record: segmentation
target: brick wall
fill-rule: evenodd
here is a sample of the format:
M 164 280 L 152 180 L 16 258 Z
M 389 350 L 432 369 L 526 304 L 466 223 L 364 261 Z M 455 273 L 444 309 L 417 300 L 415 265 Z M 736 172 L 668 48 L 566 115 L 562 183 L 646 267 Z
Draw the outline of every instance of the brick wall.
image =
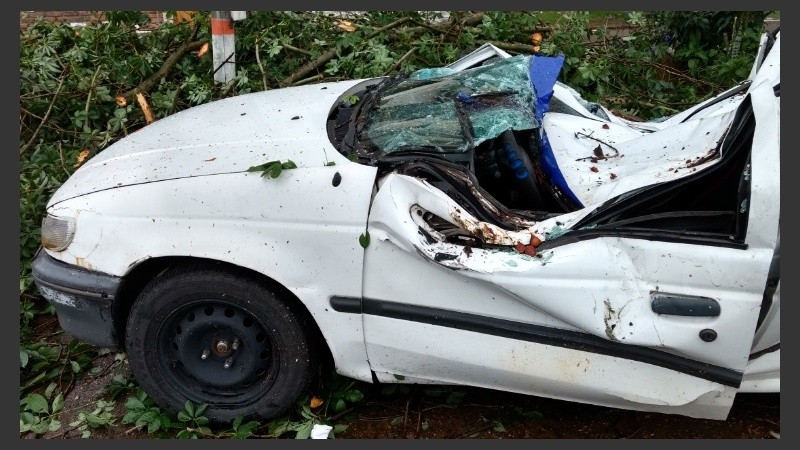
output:
M 90 23 L 104 20 L 104 14 L 100 11 L 20 11 L 20 30 L 24 30 L 32 23 L 39 18 L 57 22 L 80 23 Z M 163 11 L 143 11 L 150 17 L 151 21 L 143 28 L 154 28 L 159 26 L 164 20 L 164 16 Z

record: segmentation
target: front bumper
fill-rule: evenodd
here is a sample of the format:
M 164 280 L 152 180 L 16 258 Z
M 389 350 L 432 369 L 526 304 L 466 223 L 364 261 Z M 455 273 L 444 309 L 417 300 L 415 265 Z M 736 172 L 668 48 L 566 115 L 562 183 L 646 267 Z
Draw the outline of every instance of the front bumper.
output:
M 122 279 L 123 278 L 89 270 L 58 261 L 40 249 L 33 261 L 32 268 L 34 280 L 42 295 L 55 307 L 62 329 L 79 340 L 101 347 L 118 348 L 120 343 L 118 336 L 115 318 L 120 308 L 116 300 Z

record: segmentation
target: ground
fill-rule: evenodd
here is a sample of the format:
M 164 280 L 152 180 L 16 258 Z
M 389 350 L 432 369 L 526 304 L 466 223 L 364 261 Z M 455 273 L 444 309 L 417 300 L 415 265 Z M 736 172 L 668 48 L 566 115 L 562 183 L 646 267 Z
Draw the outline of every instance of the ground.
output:
M 394 393 L 387 393 L 387 385 L 363 385 L 364 400 L 356 404 L 352 411 L 335 419 L 333 423 L 350 425 L 336 439 L 396 438 L 446 439 L 453 438 L 505 439 L 570 438 L 736 438 L 759 439 L 780 438 L 780 403 L 778 394 L 739 394 L 726 421 L 705 420 L 666 414 L 637 412 L 476 388 L 421 386 L 397 386 Z M 69 427 L 81 411 L 91 411 L 96 400 L 102 398 L 101 389 L 110 383 L 114 375 L 128 372 L 125 363 L 113 365 L 116 353 L 112 352 L 97 358 L 93 365 L 100 367 L 115 367 L 96 376 L 87 375 L 68 392 L 60 419 L 62 428 L 41 437 L 48 439 L 79 438 L 80 432 Z M 137 439 L 150 437 L 133 426 L 118 424 L 125 413 L 123 405 L 126 397 L 122 396 L 116 403 L 114 414 L 119 420 L 111 427 L 92 430 L 91 438 Z

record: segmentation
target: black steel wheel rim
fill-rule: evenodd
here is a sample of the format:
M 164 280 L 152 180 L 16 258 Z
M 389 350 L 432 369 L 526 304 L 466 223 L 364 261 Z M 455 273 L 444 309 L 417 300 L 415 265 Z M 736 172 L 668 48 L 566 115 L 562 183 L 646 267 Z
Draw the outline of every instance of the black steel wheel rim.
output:
M 238 405 L 251 403 L 268 390 L 275 378 L 279 362 L 268 327 L 253 314 L 245 309 L 226 301 L 208 299 L 193 302 L 173 311 L 158 332 L 157 341 L 159 361 L 173 387 L 185 397 L 199 403 Z

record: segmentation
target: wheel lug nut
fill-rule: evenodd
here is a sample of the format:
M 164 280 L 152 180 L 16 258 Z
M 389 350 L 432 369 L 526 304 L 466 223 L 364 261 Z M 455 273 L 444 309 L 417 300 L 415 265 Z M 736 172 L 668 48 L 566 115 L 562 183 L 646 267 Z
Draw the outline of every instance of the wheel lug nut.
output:
M 232 366 L 233 362 L 233 358 L 228 358 L 225 362 L 223 367 L 226 369 L 228 369 Z
M 239 340 L 238 338 L 234 338 L 232 345 L 232 349 L 235 350 L 237 350 L 239 347 Z
M 202 360 L 206 360 L 210 353 L 210 350 L 206 349 L 202 352 L 201 357 Z

